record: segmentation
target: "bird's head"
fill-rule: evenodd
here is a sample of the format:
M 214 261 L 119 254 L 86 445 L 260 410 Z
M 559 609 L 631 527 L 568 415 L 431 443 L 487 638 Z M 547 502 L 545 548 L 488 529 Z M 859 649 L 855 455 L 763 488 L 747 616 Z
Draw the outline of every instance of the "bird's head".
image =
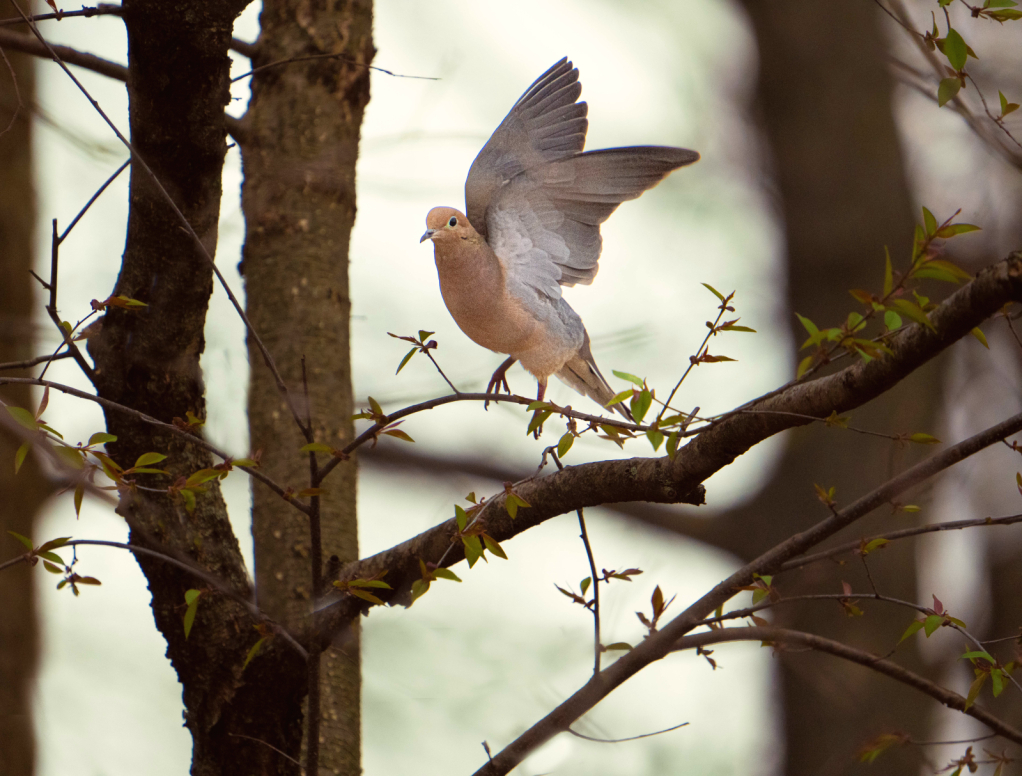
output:
M 437 246 L 451 246 L 459 244 L 463 240 L 479 240 L 478 234 L 469 222 L 466 216 L 455 208 L 447 207 L 434 207 L 427 215 L 426 221 L 427 229 L 420 239 L 420 243 L 430 239 Z

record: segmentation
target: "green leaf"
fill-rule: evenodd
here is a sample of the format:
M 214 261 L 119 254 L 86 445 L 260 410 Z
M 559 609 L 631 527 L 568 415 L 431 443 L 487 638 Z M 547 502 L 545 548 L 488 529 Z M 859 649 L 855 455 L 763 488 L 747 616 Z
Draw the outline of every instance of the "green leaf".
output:
M 989 674 L 983 672 L 976 678 L 970 686 L 964 709 L 967 711 L 974 703 L 978 697 Z
M 48 560 L 44 560 L 43 564 L 45 569 L 49 572 L 55 574 L 64 574 L 64 569 L 60 566 L 56 565 Z
M 527 435 L 539 430 L 552 413 L 548 410 L 542 410 L 534 413 L 534 414 L 527 428 Z
M 592 577 L 586 577 L 585 579 L 581 580 L 580 585 L 581 594 L 584 596 L 589 588 L 592 582 Z
M 59 537 L 48 541 L 42 544 L 38 549 L 39 552 L 44 552 L 66 546 L 72 537 L 68 536 L 63 537 Z
M 459 531 L 464 531 L 467 525 L 468 519 L 467 512 L 462 507 L 455 505 L 456 520 Z
M 412 603 L 427 592 L 429 588 L 429 583 L 422 579 L 416 579 L 411 586 L 411 599 Z
M 990 670 L 990 675 L 992 686 L 992 693 L 995 698 L 999 696 L 1004 689 L 1003 676 L 1002 672 L 997 669 Z
M 970 332 L 985 348 L 989 349 L 989 345 L 986 338 L 984 334 L 979 327 L 974 327 Z
M 382 580 L 376 579 L 354 579 L 347 583 L 349 587 L 371 588 L 380 589 L 393 589 L 392 586 Z
M 477 536 L 463 536 L 462 540 L 465 552 L 465 557 L 471 569 L 479 559 L 484 557 L 484 552 L 482 544 L 480 540 Z
M 1012 8 L 1017 6 L 1017 3 L 1012 0 L 984 0 L 983 9 Z
M 373 594 L 361 589 L 355 588 L 349 588 L 348 592 L 361 599 L 376 605 L 384 605 L 384 602 L 378 597 Z
M 654 451 L 658 451 L 659 447 L 663 442 L 665 437 L 663 433 L 655 429 L 651 429 L 645 433 L 652 446 Z
M 571 432 L 566 432 L 560 439 L 557 446 L 557 453 L 558 457 L 563 459 L 566 454 L 571 448 L 573 444 L 574 436 Z
M 924 206 L 922 208 L 924 223 L 924 228 L 927 235 L 932 236 L 934 235 L 937 229 L 937 222 L 931 211 L 930 211 Z
M 414 439 L 410 437 L 407 433 L 399 429 L 392 429 L 381 432 L 385 435 L 393 436 L 394 437 L 410 443 L 414 443 Z
M 888 544 L 890 540 L 883 538 L 876 538 L 867 543 L 862 549 L 862 554 L 867 554 Z
M 1019 108 L 1019 104 L 1009 102 L 1005 96 L 999 91 L 1000 104 L 1001 108 L 1001 118 L 1005 117 Z
M 629 651 L 633 649 L 633 646 L 625 642 L 614 642 L 616 643 L 608 644 L 602 648 L 606 651 Z
M 968 54 L 967 46 L 964 40 L 958 32 L 950 27 L 944 41 L 943 53 L 947 58 L 952 68 L 957 71 L 961 71 L 965 66 Z
M 117 441 L 117 437 L 111 434 L 102 432 L 97 432 L 92 434 L 87 445 L 92 446 L 100 444 L 104 444 Z
M 890 305 L 896 308 L 906 317 L 935 331 L 935 328 L 928 318 L 926 314 L 919 305 L 911 301 L 904 299 L 895 299 L 890 301 Z
M 614 375 L 620 378 L 631 382 L 641 388 L 644 386 L 644 381 L 636 376 L 631 374 L 615 370 L 612 370 Z
M 633 397 L 630 403 L 632 413 L 637 423 L 641 423 L 652 403 L 652 397 L 649 390 L 644 389 Z
M 897 313 L 891 310 L 887 310 L 884 314 L 884 323 L 888 330 L 893 331 L 902 327 L 902 319 Z
M 83 482 L 79 482 L 76 486 L 73 496 L 73 500 L 76 513 L 76 517 L 80 517 L 80 511 L 83 500 L 85 487 Z
M 420 342 L 425 343 L 428 337 L 432 336 L 436 332 L 423 330 L 419 330 L 418 333 Z
M 526 408 L 526 410 L 532 412 L 541 409 L 551 409 L 550 403 L 543 401 L 534 401 L 529 404 Z
M 243 670 L 258 654 L 261 650 L 263 645 L 267 640 L 269 638 L 264 636 L 257 641 L 248 652 L 242 667 Z
M 400 363 L 395 373 L 395 374 L 399 374 L 400 372 L 418 351 L 418 347 L 411 349 L 404 357 Z
M 187 606 L 183 621 L 185 637 L 186 639 L 189 637 L 195 618 L 197 612 L 198 602 L 202 592 L 195 590 L 187 590 L 185 596 Z
M 20 445 L 16 452 L 14 466 L 15 475 L 18 473 L 26 458 L 27 454 L 31 448 L 31 443 L 26 441 Z
M 439 567 L 433 571 L 433 576 L 438 579 L 445 579 L 460 583 L 462 580 L 453 572 L 449 569 L 444 567 Z
M 898 644 L 899 644 L 922 629 L 923 629 L 924 625 L 923 621 L 919 620 L 913 620 L 908 627 L 899 640 Z
M 969 651 L 961 655 L 959 659 L 967 659 L 972 660 L 979 659 L 983 659 L 993 665 L 997 662 L 988 652 L 980 650 L 972 650 L 974 651 Z
M 819 329 L 811 320 L 797 313 L 796 314 L 797 317 L 812 338 L 819 334 Z
M 32 431 L 36 431 L 38 427 L 36 419 L 32 413 L 25 409 L 20 407 L 8 405 L 6 408 L 9 414 L 22 426 Z
M 725 298 L 721 293 L 707 283 L 701 283 L 706 288 L 712 293 L 722 302 L 724 302 Z
M 1002 10 L 996 10 L 987 13 L 987 16 L 992 19 L 1001 23 L 1011 20 L 1017 20 L 1022 19 L 1022 11 L 1011 9 L 1004 9 Z
M 943 616 L 934 614 L 926 617 L 923 626 L 926 637 L 929 638 L 944 622 Z
M 958 235 L 981 230 L 981 227 L 975 225 L 962 223 L 958 224 L 950 224 L 938 230 L 936 236 L 945 239 L 949 239 Z M 966 273 L 966 278 L 970 277 Z
M 382 415 L 384 414 L 381 407 L 377 401 L 373 397 L 369 396 L 368 398 L 368 402 L 372 411 L 376 415 Z
M 84 457 L 82 453 L 74 448 L 59 444 L 53 447 L 53 451 L 59 458 L 63 459 L 66 464 L 72 468 L 80 470 L 84 468 Z
M 800 378 L 807 372 L 811 365 L 814 357 L 810 355 L 801 360 L 797 368 L 796 379 Z
M 938 106 L 942 107 L 955 97 L 961 89 L 961 81 L 956 77 L 948 77 L 940 80 L 938 87 Z
M 942 441 L 928 434 L 922 433 L 916 433 L 909 437 L 910 441 L 920 444 L 941 444 Z
M 605 408 L 609 408 L 629 398 L 633 395 L 633 389 L 627 389 L 617 394 L 608 402 L 604 406 Z
M 134 465 L 135 468 L 148 466 L 166 460 L 167 456 L 156 452 L 149 452 L 141 455 L 136 461 Z
M 737 324 L 728 324 L 718 329 L 721 331 L 738 332 L 753 333 L 757 333 L 756 330 L 749 327 L 736 325 Z
M 49 552 L 37 551 L 38 556 L 54 563 L 57 563 L 63 566 L 65 565 L 63 560 L 60 556 L 53 552 Z
M 484 534 L 482 538 L 486 549 L 490 551 L 494 555 L 503 559 L 507 560 L 507 556 L 498 542 L 488 535 Z
M 671 433 L 668 438 L 666 448 L 670 460 L 673 460 L 677 452 L 677 448 L 680 436 L 679 432 L 676 430 Z

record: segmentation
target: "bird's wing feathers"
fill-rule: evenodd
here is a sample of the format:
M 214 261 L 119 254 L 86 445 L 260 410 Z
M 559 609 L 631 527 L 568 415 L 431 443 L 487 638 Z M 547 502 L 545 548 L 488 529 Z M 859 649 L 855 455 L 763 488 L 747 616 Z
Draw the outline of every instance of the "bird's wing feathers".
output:
M 509 281 L 526 285 L 552 299 L 560 298 L 559 285 L 590 284 L 595 277 L 602 246 L 599 227 L 622 202 L 636 198 L 659 182 L 674 169 L 696 161 L 700 155 L 686 149 L 652 146 L 641 146 L 592 151 L 540 164 L 517 174 L 495 192 L 486 214 L 486 240 L 505 267 Z
M 467 217 L 475 229 L 486 238 L 488 228 L 486 215 L 495 191 L 525 170 L 562 158 L 580 153 L 583 149 L 588 125 L 586 103 L 576 102 L 581 93 L 578 70 L 564 57 L 537 79 L 517 102 L 478 154 L 470 169 L 465 188 Z

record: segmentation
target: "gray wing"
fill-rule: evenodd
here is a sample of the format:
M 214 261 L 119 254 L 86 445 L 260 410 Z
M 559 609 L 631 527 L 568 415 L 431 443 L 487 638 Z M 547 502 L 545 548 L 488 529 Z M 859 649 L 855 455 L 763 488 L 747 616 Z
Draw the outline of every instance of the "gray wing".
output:
M 519 99 L 476 157 L 470 169 L 465 188 L 466 214 L 473 227 L 486 238 L 488 229 L 486 215 L 494 193 L 509 181 L 524 171 L 542 164 L 580 153 L 583 149 L 588 125 L 586 104 L 576 102 L 581 94 L 578 70 L 564 57 L 539 77 Z
M 486 212 L 487 241 L 503 264 L 513 285 L 524 285 L 551 299 L 560 298 L 560 285 L 589 284 L 596 276 L 602 245 L 599 227 L 622 202 L 634 199 L 658 183 L 673 170 L 698 160 L 698 153 L 686 149 L 653 146 L 606 149 L 577 154 L 525 170 L 497 190 Z

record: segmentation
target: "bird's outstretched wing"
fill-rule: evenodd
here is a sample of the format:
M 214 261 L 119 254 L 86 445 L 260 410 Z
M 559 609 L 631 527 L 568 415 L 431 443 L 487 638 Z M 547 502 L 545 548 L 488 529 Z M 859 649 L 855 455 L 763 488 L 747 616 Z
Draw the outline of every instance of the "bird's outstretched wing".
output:
M 487 231 L 486 213 L 496 192 L 505 184 L 527 169 L 579 153 L 583 150 L 588 126 L 586 103 L 577 101 L 581 93 L 578 70 L 564 57 L 537 79 L 518 100 L 478 154 L 470 169 L 465 188 L 466 214 L 473 227 L 486 238 Z
M 699 153 L 685 149 L 654 145 L 606 149 L 575 154 L 521 171 L 496 191 L 486 211 L 486 240 L 505 267 L 510 287 L 523 285 L 551 299 L 560 298 L 560 285 L 589 284 L 596 276 L 602 245 L 599 227 L 622 202 L 636 198 L 658 183 L 672 171 L 699 159 Z

